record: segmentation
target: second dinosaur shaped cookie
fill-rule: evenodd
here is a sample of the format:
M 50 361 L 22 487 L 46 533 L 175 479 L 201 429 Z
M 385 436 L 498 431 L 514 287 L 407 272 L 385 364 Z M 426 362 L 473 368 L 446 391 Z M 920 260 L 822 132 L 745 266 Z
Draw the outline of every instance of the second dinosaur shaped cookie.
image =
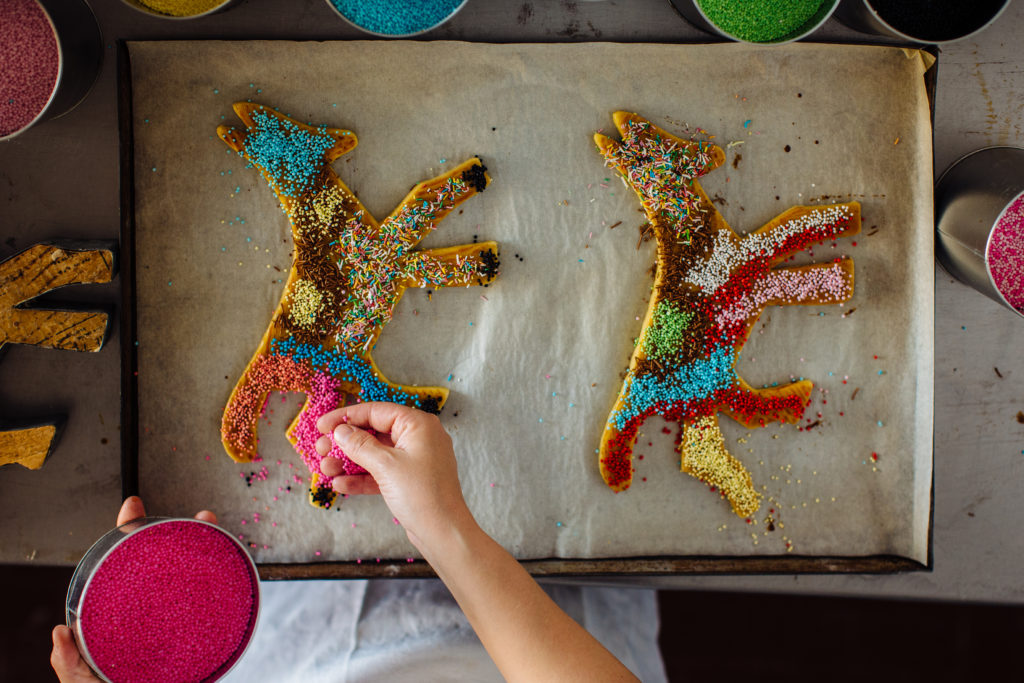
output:
M 707 483 L 729 501 L 735 513 L 744 518 L 759 509 L 760 497 L 746 468 L 726 450 L 717 415 L 722 411 L 748 427 L 762 426 L 771 421 L 797 422 L 809 401 L 813 383 L 804 380 L 778 387 L 754 389 L 736 373 L 735 362 L 752 326 L 767 305 L 843 303 L 853 295 L 853 261 L 844 258 L 806 266 L 776 268 L 785 258 L 815 243 L 857 233 L 860 229 L 859 203 L 793 207 L 745 237 L 732 231 L 696 180 L 724 162 L 723 150 L 709 143 L 684 140 L 670 134 L 636 114 L 616 112 L 613 119 L 622 136 L 621 143 L 598 133 L 594 138 L 608 165 L 617 170 L 639 197 L 657 238 L 656 275 L 649 306 L 624 382 L 603 433 L 599 455 L 600 470 L 606 483 L 616 492 L 629 488 L 632 478 L 632 451 L 640 427 L 646 418 L 656 414 L 679 424 L 680 469 Z

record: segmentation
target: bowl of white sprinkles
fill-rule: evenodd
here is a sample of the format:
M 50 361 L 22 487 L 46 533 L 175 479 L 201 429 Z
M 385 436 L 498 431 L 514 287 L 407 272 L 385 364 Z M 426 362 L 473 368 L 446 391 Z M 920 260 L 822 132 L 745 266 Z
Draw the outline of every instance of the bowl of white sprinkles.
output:
M 444 24 L 467 4 L 468 0 L 325 0 L 330 8 L 348 23 L 362 31 L 380 37 L 405 38 L 423 34 Z

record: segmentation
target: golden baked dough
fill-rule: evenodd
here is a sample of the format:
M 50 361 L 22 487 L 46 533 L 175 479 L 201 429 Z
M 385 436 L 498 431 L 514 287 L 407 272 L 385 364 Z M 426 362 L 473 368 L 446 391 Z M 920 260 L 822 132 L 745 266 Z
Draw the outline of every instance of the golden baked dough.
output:
M 31 470 L 35 470 L 41 467 L 56 443 L 59 425 L 51 423 L 47 423 L 33 426 L 0 431 L 0 466 L 17 463 Z
M 55 309 L 29 306 L 33 299 L 60 287 L 77 284 L 104 283 L 111 281 L 115 271 L 115 256 L 112 248 L 93 248 L 37 244 L 7 259 L 0 263 L 0 351 L 9 343 L 32 345 L 47 348 L 83 351 L 97 351 L 102 347 L 109 325 L 109 314 L 103 311 Z M 17 462 L 30 469 L 39 469 L 55 446 L 63 418 L 53 418 L 41 423 L 0 430 L 0 466 Z
M 29 307 L 28 302 L 43 294 L 68 285 L 110 282 L 114 272 L 114 255 L 111 249 L 90 249 L 37 244 L 0 263 L 0 350 L 7 343 L 26 344 L 49 348 L 83 351 L 98 351 L 102 346 L 109 323 L 108 313 L 100 311 L 48 309 Z

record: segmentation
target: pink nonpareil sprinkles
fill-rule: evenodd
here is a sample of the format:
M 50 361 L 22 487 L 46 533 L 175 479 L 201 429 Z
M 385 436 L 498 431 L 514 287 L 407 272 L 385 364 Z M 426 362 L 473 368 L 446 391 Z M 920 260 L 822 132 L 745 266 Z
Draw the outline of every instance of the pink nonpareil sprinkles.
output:
M 337 458 L 342 460 L 343 476 L 369 474 L 367 470 L 362 467 L 349 458 L 337 443 L 332 432 L 330 436 L 332 446 L 330 452 L 325 457 Z M 364 429 L 372 436 L 376 436 L 378 432 L 371 428 Z
M 233 662 L 252 634 L 257 606 L 256 579 L 242 551 L 223 532 L 200 522 L 175 520 L 143 528 L 118 545 L 102 563 L 86 588 L 80 613 L 81 636 L 96 666 L 114 683 L 139 683 L 177 681 L 201 681 Z
M 269 391 L 285 387 L 292 391 L 306 393 L 307 401 L 290 435 L 294 439 L 296 448 L 312 474 L 319 474 L 329 480 L 319 469 L 323 458 L 315 451 L 315 443 L 322 435 L 316 427 L 317 418 L 343 404 L 345 395 L 341 382 L 330 374 L 313 369 L 308 363 L 297 361 L 285 355 L 273 355 L 262 357 L 254 361 L 248 372 L 249 381 L 241 390 L 242 398 L 266 395 Z M 225 417 L 225 438 L 237 443 L 244 443 L 247 434 L 254 433 L 258 414 L 254 409 L 254 405 L 265 405 L 265 401 L 240 400 L 232 402 Z M 366 472 L 347 458 L 335 444 L 330 452 L 331 457 L 342 458 L 346 464 L 345 474 L 361 474 Z M 295 483 L 302 483 L 301 478 L 295 477 Z
M 852 297 L 852 289 L 846 272 L 840 263 L 820 265 L 803 270 L 773 270 L 762 280 L 755 282 L 751 291 L 746 292 L 716 315 L 716 323 L 723 329 L 745 321 L 752 312 L 774 302 L 805 303 L 812 301 L 819 303 L 840 303 Z
M 0 0 L 0 137 L 16 132 L 31 123 L 47 104 L 54 89 L 58 74 L 59 56 L 56 37 L 48 18 L 34 0 Z
M 1024 313 L 1024 193 L 1021 193 L 1006 209 L 994 228 L 990 238 L 986 256 L 992 279 L 996 287 L 1009 304 L 1019 312 Z

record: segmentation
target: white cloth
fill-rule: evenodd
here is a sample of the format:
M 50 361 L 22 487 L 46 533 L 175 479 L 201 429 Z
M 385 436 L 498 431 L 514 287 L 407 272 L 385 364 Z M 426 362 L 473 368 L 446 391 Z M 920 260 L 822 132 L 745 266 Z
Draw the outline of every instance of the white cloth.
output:
M 384 579 L 378 580 L 263 582 L 260 620 L 248 649 L 233 670 L 222 680 L 226 683 L 358 683 L 383 680 L 389 683 L 448 681 L 503 681 L 498 671 L 445 586 L 439 580 L 415 579 Z M 655 590 L 557 585 L 547 585 L 543 588 L 571 617 L 581 624 L 645 683 L 667 682 L 657 642 L 658 618 Z

